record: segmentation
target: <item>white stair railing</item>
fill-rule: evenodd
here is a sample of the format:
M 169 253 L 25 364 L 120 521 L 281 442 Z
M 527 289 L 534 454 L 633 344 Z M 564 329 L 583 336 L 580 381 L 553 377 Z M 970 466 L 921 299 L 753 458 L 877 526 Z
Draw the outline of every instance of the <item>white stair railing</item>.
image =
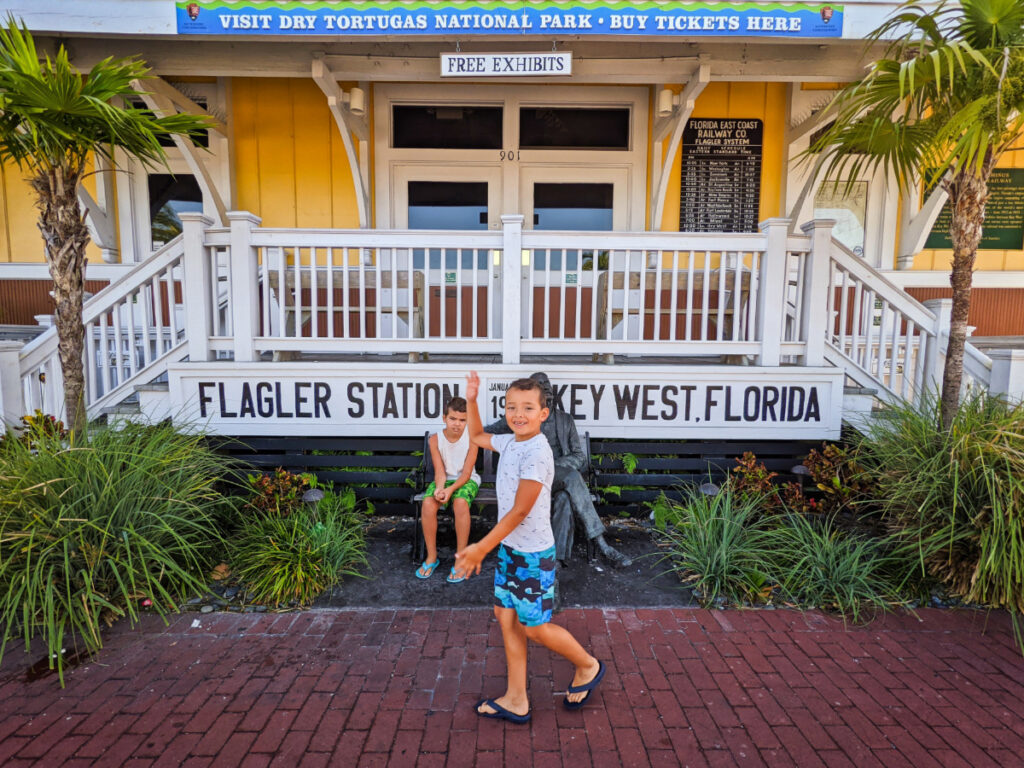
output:
M 917 402 L 926 388 L 934 385 L 934 372 L 939 339 L 937 316 L 839 243 L 833 240 L 831 248 L 827 302 L 826 344 L 834 361 L 843 366 L 851 377 L 863 385 L 874 385 L 883 399 Z
M 186 355 L 184 298 L 183 239 L 179 236 L 116 282 L 108 286 L 87 301 L 82 309 L 85 329 L 84 350 L 85 398 L 88 414 L 92 416 L 130 395 L 135 384 L 150 381 L 164 373 L 168 362 L 180 360 Z M 63 380 L 58 354 L 57 328 L 53 326 L 20 350 L 19 365 L 25 411 L 38 410 L 63 416 Z

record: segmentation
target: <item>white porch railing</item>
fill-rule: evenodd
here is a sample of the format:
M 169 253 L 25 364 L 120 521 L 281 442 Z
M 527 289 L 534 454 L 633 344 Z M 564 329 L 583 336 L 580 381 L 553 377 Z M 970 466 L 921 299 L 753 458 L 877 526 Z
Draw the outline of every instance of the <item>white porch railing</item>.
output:
M 261 229 L 249 214 L 230 214 L 231 228 L 192 232 L 201 222 L 186 220 L 186 242 L 201 242 L 200 267 L 190 271 L 203 281 L 189 287 L 188 295 L 210 295 L 214 268 L 227 294 L 223 335 L 201 333 L 211 322 L 197 322 L 193 359 L 200 350 L 233 350 L 235 360 L 252 361 L 265 352 L 335 353 L 339 352 L 501 354 L 503 362 L 516 363 L 522 354 L 599 354 L 620 353 L 716 356 L 750 355 L 763 365 L 777 365 L 782 356 L 806 358 L 805 365 L 822 364 L 808 358 L 807 331 L 814 305 L 806 300 L 810 276 L 811 236 L 786 237 L 786 221 L 772 220 L 757 234 L 594 233 L 522 231 L 522 216 L 504 216 L 502 232 L 285 230 Z
M 947 307 L 924 307 L 831 239 L 831 222 L 815 221 L 793 236 L 785 219 L 766 220 L 760 233 L 720 234 L 522 231 L 522 216 L 505 216 L 497 232 L 325 230 L 262 229 L 253 215 L 234 211 L 228 228 L 214 228 L 199 214 L 183 214 L 184 234 L 87 302 L 85 311 L 87 404 L 92 414 L 127 397 L 135 387 L 165 374 L 169 362 L 226 358 L 251 363 L 270 353 L 494 354 L 507 364 L 517 364 L 522 354 L 699 356 L 721 362 L 761 365 L 839 366 L 858 384 L 877 388 L 882 399 L 914 400 L 940 380 Z M 19 352 L 24 408 L 60 413 L 62 385 L 56 354 L 56 334 L 53 328 Z M 968 380 L 985 387 L 992 378 L 992 360 L 969 346 L 965 366 Z

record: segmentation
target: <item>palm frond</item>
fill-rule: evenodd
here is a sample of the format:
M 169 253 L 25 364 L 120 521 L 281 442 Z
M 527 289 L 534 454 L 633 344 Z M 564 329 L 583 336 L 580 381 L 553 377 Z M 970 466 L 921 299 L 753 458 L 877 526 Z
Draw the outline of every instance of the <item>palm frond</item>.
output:
M 135 58 L 107 58 L 99 62 L 86 74 L 79 72 L 70 61 L 66 49 L 60 47 L 54 56 L 40 56 L 31 35 L 25 27 L 10 18 L 0 33 L 0 159 L 38 170 L 68 164 L 79 167 L 92 152 L 113 161 L 113 148 L 122 149 L 149 166 L 166 163 L 166 153 L 160 142 L 160 138 L 177 134 L 194 138 L 212 125 L 208 117 L 181 114 L 157 117 L 145 110 L 133 108 L 130 101 L 139 95 L 133 85 L 150 77 L 148 68 Z

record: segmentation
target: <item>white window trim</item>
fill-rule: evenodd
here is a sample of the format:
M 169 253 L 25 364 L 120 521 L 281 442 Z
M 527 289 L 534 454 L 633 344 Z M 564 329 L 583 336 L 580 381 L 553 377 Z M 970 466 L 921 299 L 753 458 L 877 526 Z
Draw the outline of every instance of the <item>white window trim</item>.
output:
M 521 197 L 520 170 L 527 168 L 558 168 L 567 181 L 606 181 L 607 174 L 599 172 L 608 168 L 625 169 L 627 176 L 624 220 L 626 230 L 643 231 L 646 202 L 649 88 L 621 86 L 579 88 L 575 86 L 421 84 L 377 84 L 374 89 L 374 134 L 376 159 L 374 173 L 375 220 L 378 227 L 386 229 L 398 226 L 393 210 L 398 192 L 394 187 L 394 166 L 429 165 L 451 169 L 489 166 L 502 169 L 502 211 L 496 215 L 522 213 L 526 205 Z M 393 104 L 434 104 L 503 106 L 504 151 L 518 151 L 518 160 L 501 161 L 498 150 L 395 149 L 391 145 L 391 113 Z M 518 108 L 533 106 L 573 107 L 628 107 L 631 111 L 629 149 L 618 151 L 518 149 Z

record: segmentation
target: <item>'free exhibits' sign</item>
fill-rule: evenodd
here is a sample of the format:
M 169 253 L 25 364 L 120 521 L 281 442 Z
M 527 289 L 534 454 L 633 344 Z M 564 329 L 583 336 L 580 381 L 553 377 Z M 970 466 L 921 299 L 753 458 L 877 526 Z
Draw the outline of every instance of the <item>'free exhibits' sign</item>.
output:
M 600 437 L 825 439 L 839 436 L 842 412 L 842 376 L 833 369 L 738 369 L 734 367 L 674 368 L 631 365 L 627 367 L 546 367 L 555 391 L 555 404 L 575 418 L 579 429 Z M 224 371 L 223 366 L 192 363 L 170 368 L 171 405 L 174 422 L 225 435 L 411 435 L 440 425 L 445 402 L 466 392 L 464 373 L 445 366 L 425 364 L 399 367 L 334 364 L 277 364 L 271 370 L 257 364 Z M 488 422 L 503 416 L 504 394 L 510 381 L 533 372 L 527 369 L 513 374 L 498 366 L 480 366 L 481 389 L 478 401 L 483 419 Z

